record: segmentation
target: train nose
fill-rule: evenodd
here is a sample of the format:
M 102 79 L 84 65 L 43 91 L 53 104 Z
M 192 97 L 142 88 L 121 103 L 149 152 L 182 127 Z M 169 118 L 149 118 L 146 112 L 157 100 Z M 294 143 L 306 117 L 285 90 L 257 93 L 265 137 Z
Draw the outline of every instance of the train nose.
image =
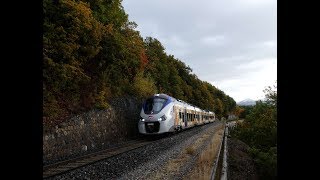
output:
M 145 122 L 145 129 L 147 133 L 155 133 L 159 132 L 160 127 L 160 123 L 157 121 L 155 122 Z

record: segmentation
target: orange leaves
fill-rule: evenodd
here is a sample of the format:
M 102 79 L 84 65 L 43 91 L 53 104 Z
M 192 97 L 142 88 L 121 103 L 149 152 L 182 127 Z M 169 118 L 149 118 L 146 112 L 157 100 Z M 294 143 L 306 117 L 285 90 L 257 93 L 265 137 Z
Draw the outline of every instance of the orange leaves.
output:
M 107 34 L 113 34 L 114 28 L 113 29 L 113 24 L 107 24 L 109 25 L 105 25 L 104 28 L 104 32 Z
M 245 109 L 242 108 L 238 106 L 236 106 L 235 111 L 235 115 L 239 117 L 243 112 L 244 114 Z
M 148 62 L 148 57 L 147 57 L 145 52 L 143 49 L 140 54 L 140 70 L 144 70 L 144 69 L 148 63 L 149 61 Z
M 80 26 L 84 26 L 85 28 L 90 29 L 92 28 L 91 24 L 89 23 L 90 19 L 93 19 L 92 14 L 92 12 L 87 3 L 83 2 L 82 1 L 78 2 L 67 0 L 62 0 L 61 3 L 68 9 L 68 13 L 66 13 L 66 17 L 68 18 L 72 18 L 76 24 L 80 27 Z

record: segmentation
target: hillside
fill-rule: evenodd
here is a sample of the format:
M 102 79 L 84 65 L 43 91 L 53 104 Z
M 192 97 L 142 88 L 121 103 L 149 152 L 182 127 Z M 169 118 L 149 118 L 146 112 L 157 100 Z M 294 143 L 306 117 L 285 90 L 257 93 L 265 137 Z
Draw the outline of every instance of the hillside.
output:
M 90 0 L 62 0 L 56 1 L 44 0 L 43 5 L 44 16 L 43 35 L 43 114 L 44 126 L 52 127 L 75 115 L 95 109 L 105 109 L 110 106 L 109 102 L 116 97 L 134 96 L 141 100 L 155 93 L 164 93 L 193 104 L 201 108 L 216 112 L 218 118 L 225 117 L 231 112 L 235 111 L 236 103 L 232 98 L 211 84 L 201 80 L 192 72 L 192 68 L 172 55 L 167 54 L 164 47 L 159 40 L 149 37 L 143 39 L 136 29 L 137 23 L 128 21 L 128 16 L 121 4 L 121 0 L 108 1 Z

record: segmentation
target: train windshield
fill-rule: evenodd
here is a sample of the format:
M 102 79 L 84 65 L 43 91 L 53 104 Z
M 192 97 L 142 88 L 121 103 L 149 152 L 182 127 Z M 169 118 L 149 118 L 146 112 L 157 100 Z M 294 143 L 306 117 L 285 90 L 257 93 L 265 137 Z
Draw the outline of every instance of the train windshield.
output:
M 161 111 L 166 104 L 167 100 L 167 99 L 162 98 L 158 97 L 153 97 L 148 99 L 147 99 L 143 107 L 145 114 L 156 114 Z

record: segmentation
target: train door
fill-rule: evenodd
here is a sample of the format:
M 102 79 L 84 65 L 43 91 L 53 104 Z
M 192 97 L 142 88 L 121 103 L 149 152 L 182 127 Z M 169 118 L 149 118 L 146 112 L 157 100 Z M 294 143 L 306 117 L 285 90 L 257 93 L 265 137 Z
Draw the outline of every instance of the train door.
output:
M 181 117 L 181 113 L 179 113 L 179 108 L 175 106 L 173 106 L 174 118 L 175 116 L 174 121 L 174 125 L 177 126 L 179 125 L 179 122 Z
M 184 112 L 185 116 L 184 117 L 185 127 L 187 127 L 188 126 L 187 121 L 187 111 L 185 107 Z

